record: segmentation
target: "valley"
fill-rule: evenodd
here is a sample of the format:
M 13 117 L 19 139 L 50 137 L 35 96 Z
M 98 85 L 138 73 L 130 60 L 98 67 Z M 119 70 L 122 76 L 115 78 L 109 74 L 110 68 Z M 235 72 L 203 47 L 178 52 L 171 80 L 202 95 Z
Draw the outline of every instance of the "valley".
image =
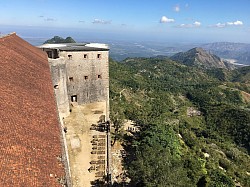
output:
M 115 131 L 112 136 L 121 141 L 127 156 L 123 160 L 123 166 L 130 181 L 127 185 L 134 186 L 233 186 L 250 186 L 249 178 L 250 158 L 249 154 L 250 130 L 250 116 L 249 112 L 250 104 L 246 96 L 250 94 L 249 85 L 249 67 L 232 70 L 212 67 L 206 68 L 199 66 L 191 66 L 176 62 L 166 58 L 128 58 L 120 63 L 110 60 L 110 93 L 111 119 L 114 124 Z M 131 119 L 140 130 L 129 135 L 122 129 L 126 121 Z

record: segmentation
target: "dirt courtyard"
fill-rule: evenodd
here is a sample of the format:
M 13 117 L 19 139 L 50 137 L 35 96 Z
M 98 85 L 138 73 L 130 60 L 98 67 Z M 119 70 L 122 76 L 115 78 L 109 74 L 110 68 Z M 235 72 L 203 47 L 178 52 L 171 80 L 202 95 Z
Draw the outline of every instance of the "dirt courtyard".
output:
M 72 107 L 72 110 L 70 115 L 64 119 L 64 125 L 67 129 L 66 136 L 66 140 L 68 148 L 71 176 L 73 187 L 90 187 L 93 182 L 98 179 L 102 179 L 105 173 L 106 163 L 106 133 L 98 131 L 93 129 L 93 124 L 97 124 L 101 116 L 106 115 L 106 102 L 95 102 L 97 103 L 92 103 L 81 106 L 76 105 Z

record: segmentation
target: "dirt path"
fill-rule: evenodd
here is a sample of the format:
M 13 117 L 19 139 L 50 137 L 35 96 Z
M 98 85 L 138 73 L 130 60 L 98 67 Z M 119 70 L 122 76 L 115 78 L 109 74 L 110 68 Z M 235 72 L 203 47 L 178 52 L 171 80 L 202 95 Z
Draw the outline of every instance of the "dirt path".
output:
M 68 148 L 71 173 L 71 176 L 73 187 L 87 187 L 91 186 L 91 182 L 102 178 L 105 170 L 105 163 L 106 158 L 105 149 L 106 144 L 105 136 L 105 132 L 101 132 L 94 130 L 90 130 L 91 124 L 96 124 L 99 119 L 101 115 L 106 115 L 106 103 L 104 102 L 95 103 L 87 104 L 83 106 L 74 106 L 71 113 L 68 117 L 64 119 L 64 126 L 67 127 L 66 139 Z M 92 162 L 92 164 L 89 163 Z

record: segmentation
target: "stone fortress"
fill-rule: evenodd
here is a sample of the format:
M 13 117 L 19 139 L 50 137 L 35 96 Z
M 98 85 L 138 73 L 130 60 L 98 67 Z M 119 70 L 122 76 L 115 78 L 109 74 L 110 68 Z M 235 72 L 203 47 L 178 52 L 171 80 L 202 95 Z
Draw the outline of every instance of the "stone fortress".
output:
M 52 75 L 52 79 L 54 87 L 57 103 L 59 115 L 63 118 L 69 115 L 70 110 L 72 104 L 76 103 L 80 105 L 90 103 L 102 101 L 107 101 L 107 108 L 109 104 L 109 49 L 106 44 L 90 43 L 73 43 L 69 44 L 45 44 L 38 47 L 47 53 Z M 109 114 L 106 114 L 107 119 Z
M 38 47 L 42 50 L 47 53 L 56 101 L 61 125 L 64 130 L 63 137 L 68 168 L 70 183 L 74 186 L 88 186 L 93 182 L 100 179 L 110 174 L 110 163 L 111 156 L 110 135 L 109 133 L 90 130 L 93 124 L 97 125 L 100 118 L 103 126 L 109 119 L 109 49 L 106 44 L 90 43 L 66 43 L 64 44 L 45 44 Z M 93 146 L 93 141 L 103 141 L 102 146 Z M 100 138 L 93 138 L 91 137 L 102 137 Z M 97 145 L 102 144 L 97 142 Z

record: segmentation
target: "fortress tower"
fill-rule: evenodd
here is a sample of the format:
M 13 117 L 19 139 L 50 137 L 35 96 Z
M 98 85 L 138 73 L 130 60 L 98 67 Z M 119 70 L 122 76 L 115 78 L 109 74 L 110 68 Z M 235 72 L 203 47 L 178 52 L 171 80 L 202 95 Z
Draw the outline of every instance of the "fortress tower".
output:
M 52 75 L 52 79 L 55 91 L 59 113 L 61 117 L 65 117 L 69 115 L 71 104 L 79 104 L 79 105 L 96 102 L 103 101 L 107 101 L 107 108 L 109 105 L 109 71 L 108 73 L 109 65 L 109 49 L 106 44 L 88 43 L 73 43 L 69 44 L 45 44 L 38 47 L 47 53 L 51 70 Z

